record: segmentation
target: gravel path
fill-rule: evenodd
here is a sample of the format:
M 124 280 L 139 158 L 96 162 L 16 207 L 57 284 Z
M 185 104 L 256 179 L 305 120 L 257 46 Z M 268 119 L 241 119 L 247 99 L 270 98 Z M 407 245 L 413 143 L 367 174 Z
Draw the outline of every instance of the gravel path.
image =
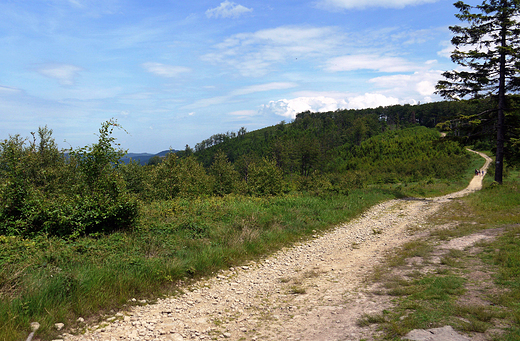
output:
M 128 311 L 115 314 L 99 325 L 87 327 L 87 333 L 80 335 L 63 334 L 63 339 L 67 341 L 94 340 L 337 340 L 372 340 L 375 331 L 365 327 L 357 327 L 356 322 L 362 314 L 380 312 L 391 304 L 383 298 L 375 296 L 362 289 L 366 286 L 366 278 L 374 266 L 381 262 L 385 253 L 418 236 L 417 231 L 424 230 L 426 218 L 438 210 L 444 202 L 481 188 L 482 176 L 475 176 L 468 187 L 462 191 L 441 197 L 422 200 L 391 200 L 374 206 L 357 219 L 340 226 L 322 235 L 315 235 L 314 239 L 282 250 L 259 262 L 221 272 L 209 279 L 199 281 L 182 295 L 159 300 L 156 304 L 137 306 Z M 483 170 L 487 169 L 490 159 L 482 154 L 487 159 Z

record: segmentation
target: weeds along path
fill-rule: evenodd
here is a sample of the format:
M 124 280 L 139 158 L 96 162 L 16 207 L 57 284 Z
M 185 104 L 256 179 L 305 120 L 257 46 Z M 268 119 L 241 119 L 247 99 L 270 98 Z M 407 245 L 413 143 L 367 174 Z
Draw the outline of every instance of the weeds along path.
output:
M 294 340 L 371 340 L 376 332 L 368 327 L 360 327 L 355 324 L 364 313 L 376 313 L 390 305 L 388 299 L 368 293 L 363 288 L 367 283 L 366 279 L 375 265 L 382 261 L 384 254 L 410 240 L 421 236 L 420 231 L 426 227 L 425 219 L 440 208 L 442 204 L 450 199 L 462 196 L 481 188 L 482 176 L 475 176 L 468 187 L 462 191 L 441 197 L 421 200 L 391 200 L 373 207 L 357 219 L 340 226 L 322 235 L 315 235 L 313 239 L 282 250 L 261 261 L 220 272 L 211 278 L 202 280 L 185 290 L 183 295 L 159 300 L 156 304 L 143 305 L 106 317 L 102 323 L 83 327 L 86 332 L 80 335 L 63 334 L 64 340 Z M 483 155 L 486 159 L 485 170 L 491 160 Z

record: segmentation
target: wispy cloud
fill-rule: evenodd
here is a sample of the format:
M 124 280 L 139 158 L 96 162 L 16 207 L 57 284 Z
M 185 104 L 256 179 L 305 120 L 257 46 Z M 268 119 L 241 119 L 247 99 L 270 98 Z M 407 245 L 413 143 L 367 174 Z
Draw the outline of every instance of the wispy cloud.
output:
M 296 83 L 286 82 L 273 82 L 271 83 L 261 84 L 240 88 L 232 91 L 226 95 L 209 98 L 202 99 L 197 101 L 192 104 L 185 106 L 185 108 L 192 109 L 197 108 L 201 108 L 219 104 L 224 103 L 230 101 L 234 98 L 240 96 L 261 92 L 276 90 L 280 90 L 292 88 L 298 86 Z
M 240 111 L 236 111 L 228 113 L 228 115 L 233 117 L 234 120 L 242 120 L 250 118 L 259 114 L 258 111 L 254 110 L 238 110 Z
M 84 8 L 86 6 L 80 2 L 81 1 L 75 0 L 68 0 L 69 3 L 75 6 L 80 8 Z
M 182 73 L 186 73 L 191 71 L 191 69 L 186 67 L 169 65 L 158 63 L 152 62 L 142 63 L 142 66 L 145 70 L 158 76 L 170 78 L 177 77 Z
M 214 63 L 222 63 L 238 70 L 243 76 L 250 77 L 262 76 L 272 70 L 273 65 L 299 59 L 303 60 L 332 53 L 336 48 L 342 44 L 342 37 L 335 28 L 329 27 L 285 26 L 276 28 L 262 30 L 251 33 L 242 33 L 236 34 L 226 39 L 221 43 L 214 46 L 216 51 L 203 56 L 203 60 Z
M 118 12 L 122 6 L 119 0 L 68 0 L 67 2 L 73 7 L 82 11 L 87 15 L 93 17 L 98 18 L 104 15 L 108 15 L 113 14 Z M 61 0 L 58 2 L 62 2 Z
M 433 3 L 439 0 L 319 0 L 315 5 L 319 8 L 330 10 L 357 9 L 362 9 L 371 7 L 394 8 L 404 8 L 405 6 L 418 5 L 426 3 Z
M 68 64 L 47 64 L 42 66 L 37 69 L 37 72 L 44 76 L 55 79 L 62 85 L 69 86 L 74 85 L 75 79 L 79 73 L 79 72 L 85 70 L 82 68 L 74 65 Z
M 23 93 L 21 92 L 23 91 L 17 88 L 5 86 L 0 85 L 0 95 L 11 95 Z
M 222 2 L 219 6 L 215 8 L 209 9 L 205 12 L 207 17 L 209 18 L 213 17 L 218 18 L 236 18 L 242 15 L 253 11 L 253 9 L 248 8 L 244 6 L 226 0 L 226 1 Z
M 393 41 L 402 41 L 402 45 L 413 45 L 422 44 L 426 43 L 435 39 L 437 35 L 442 34 L 445 29 L 444 27 L 439 28 L 432 28 L 416 30 L 398 29 L 400 30 L 390 35 Z
M 449 58 L 451 58 L 451 55 L 455 49 L 453 45 L 452 45 L 450 41 L 443 41 L 442 43 L 441 41 L 441 46 L 443 46 L 442 50 L 438 51 L 437 54 L 442 57 Z
M 288 82 L 274 82 L 270 83 L 255 85 L 242 88 L 235 90 L 229 95 L 236 96 L 249 94 L 253 93 L 269 91 L 286 89 L 296 87 L 297 85 L 296 83 Z
M 325 70 L 333 72 L 343 71 L 364 70 L 374 70 L 382 72 L 398 72 L 409 71 L 415 69 L 414 65 L 406 60 L 398 57 L 388 57 L 376 55 L 363 54 L 359 55 L 351 55 L 332 58 L 326 63 Z

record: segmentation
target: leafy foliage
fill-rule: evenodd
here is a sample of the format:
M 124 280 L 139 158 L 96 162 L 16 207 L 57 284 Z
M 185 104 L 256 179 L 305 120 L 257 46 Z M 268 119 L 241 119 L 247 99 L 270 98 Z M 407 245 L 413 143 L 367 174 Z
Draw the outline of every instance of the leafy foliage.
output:
M 113 147 L 114 139 L 110 136 L 113 128 L 119 126 L 114 121 L 108 121 L 101 126 L 98 143 L 70 152 L 68 159 L 59 151 L 52 137 L 52 131 L 47 128 L 40 128 L 38 132 L 39 141 L 28 142 L 18 136 L 13 136 L 0 143 L 0 163 L 2 167 L 0 175 L 0 197 L 4 203 L 0 208 L 0 233 L 10 235 L 32 235 L 43 233 L 61 236 L 76 237 L 83 234 L 102 233 L 130 227 L 137 217 L 137 203 L 126 191 L 123 179 L 116 170 L 118 160 L 125 153 Z
M 283 177 L 281 170 L 277 167 L 275 162 L 265 158 L 264 158 L 258 162 L 252 164 L 249 171 L 249 175 L 248 188 L 250 193 L 261 196 L 271 195 L 273 196 L 281 194 Z
M 444 141 L 440 140 L 437 132 L 421 127 L 396 131 L 390 131 L 368 140 L 357 146 L 341 157 L 347 161 L 343 166 L 345 170 L 360 170 L 369 174 L 373 181 L 377 181 L 385 183 L 408 182 L 418 181 L 426 177 L 435 177 L 441 179 L 453 178 L 462 174 L 467 166 L 469 158 L 462 146 L 455 142 L 448 140 Z
M 214 160 L 210 168 L 210 173 L 213 177 L 214 181 L 213 192 L 216 195 L 221 196 L 235 192 L 239 185 L 239 174 L 232 165 L 229 161 L 227 157 L 222 151 L 218 151 L 215 156 Z

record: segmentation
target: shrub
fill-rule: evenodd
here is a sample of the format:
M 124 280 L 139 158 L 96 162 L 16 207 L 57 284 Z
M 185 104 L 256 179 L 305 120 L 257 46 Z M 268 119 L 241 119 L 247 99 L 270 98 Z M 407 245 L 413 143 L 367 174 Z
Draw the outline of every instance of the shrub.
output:
M 210 177 L 200 163 L 197 162 L 195 158 L 191 156 L 184 159 L 179 159 L 176 154 L 170 152 L 163 162 L 155 166 L 152 172 L 150 181 L 146 190 L 146 198 L 151 200 L 172 199 L 178 197 L 194 197 L 211 195 L 212 190 L 212 182 Z
M 265 158 L 264 158 L 258 162 L 251 165 L 249 171 L 248 184 L 248 188 L 251 194 L 260 196 L 273 195 L 277 195 L 282 192 L 283 184 L 282 186 L 283 178 L 282 171 L 277 167 L 275 162 Z
M 213 193 L 216 195 L 221 196 L 232 193 L 235 191 L 239 177 L 239 173 L 235 170 L 233 166 L 229 161 L 226 155 L 221 151 L 216 153 L 213 163 L 210 168 L 210 173 L 213 177 L 214 184 L 213 189 Z
M 119 126 L 115 121 L 108 121 L 103 124 L 100 130 L 98 143 L 71 152 L 68 159 L 59 151 L 51 136 L 53 131 L 46 128 L 39 128 L 39 143 L 34 142 L 27 144 L 27 140 L 22 139 L 17 135 L 0 143 L 1 186 L 0 195 L 3 204 L 0 208 L 0 233 L 11 235 L 32 235 L 43 233 L 64 237 L 71 237 L 87 234 L 103 233 L 127 228 L 133 225 L 138 213 L 136 200 L 127 193 L 124 181 L 116 171 L 119 158 L 126 153 L 114 147 L 115 140 L 111 135 L 114 128 Z

